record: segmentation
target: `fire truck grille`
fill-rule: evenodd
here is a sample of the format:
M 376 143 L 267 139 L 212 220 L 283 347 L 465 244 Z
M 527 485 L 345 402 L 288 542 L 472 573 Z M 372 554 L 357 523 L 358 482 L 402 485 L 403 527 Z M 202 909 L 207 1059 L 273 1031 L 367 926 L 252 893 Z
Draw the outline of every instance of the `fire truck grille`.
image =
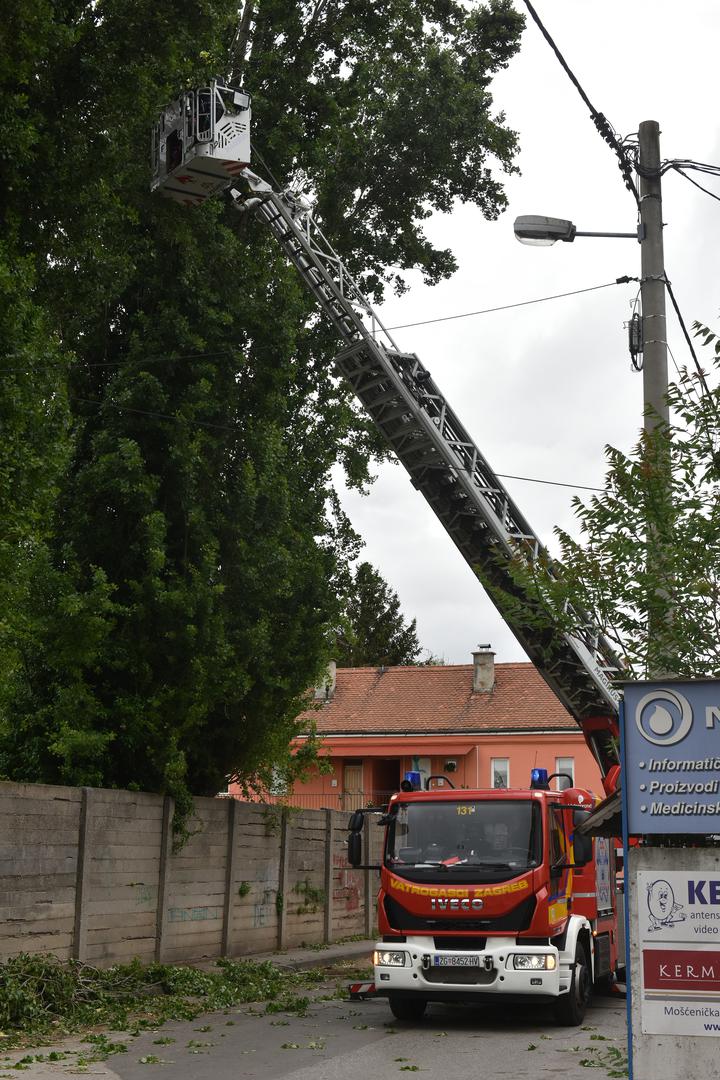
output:
M 456 933 L 478 932 L 487 935 L 502 931 L 523 931 L 529 928 L 535 909 L 535 897 L 531 896 L 511 910 L 498 917 L 456 917 L 418 916 L 411 913 L 390 896 L 384 896 L 384 908 L 390 927 L 399 932 L 419 931 L 432 934 L 444 931 Z
M 427 982 L 433 984 L 474 985 L 491 985 L 495 980 L 498 974 L 496 969 L 487 970 L 483 967 L 473 968 L 437 967 L 431 967 L 422 971 L 422 978 Z
M 472 952 L 476 950 L 483 950 L 486 945 L 486 937 L 480 937 L 476 935 L 468 936 L 455 936 L 439 935 L 434 937 L 434 945 L 436 950 L 467 952 Z

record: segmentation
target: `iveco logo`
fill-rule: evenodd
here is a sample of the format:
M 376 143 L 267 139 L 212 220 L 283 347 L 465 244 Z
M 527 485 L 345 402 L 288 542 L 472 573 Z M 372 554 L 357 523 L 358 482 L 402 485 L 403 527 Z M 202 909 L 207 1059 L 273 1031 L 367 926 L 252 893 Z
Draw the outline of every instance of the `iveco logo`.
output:
M 635 720 L 638 730 L 647 741 L 659 746 L 666 746 L 676 744 L 686 737 L 692 727 L 693 717 L 691 706 L 684 696 L 675 690 L 658 689 L 649 692 L 641 698 L 636 707 Z
M 431 898 L 431 910 L 436 911 L 481 910 L 483 907 L 483 900 L 479 898 L 472 899 L 464 898 L 460 899 L 456 898 L 451 899 L 439 898 Z

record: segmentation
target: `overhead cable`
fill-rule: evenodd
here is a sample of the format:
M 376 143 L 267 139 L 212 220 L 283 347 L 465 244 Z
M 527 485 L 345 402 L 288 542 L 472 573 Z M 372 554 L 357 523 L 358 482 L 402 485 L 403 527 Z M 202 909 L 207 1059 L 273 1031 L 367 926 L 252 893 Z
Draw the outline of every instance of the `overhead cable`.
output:
M 664 280 L 666 289 L 671 300 L 674 310 L 692 357 L 697 372 L 698 378 L 708 399 L 713 404 L 713 408 L 717 416 L 717 408 L 712 394 L 706 380 L 705 374 L 700 364 L 686 325 L 674 294 L 671 283 L 665 274 Z
M 120 412 L 128 412 L 133 414 L 172 421 L 198 428 L 203 428 L 237 434 L 239 429 L 239 424 L 233 427 L 194 419 L 190 420 L 185 417 L 127 406 L 111 400 L 102 400 L 82 398 L 73 396 L 73 400 L 78 403 L 97 406 L 102 408 L 111 407 Z M 498 478 L 508 479 L 581 490 L 596 491 L 603 491 L 604 489 L 586 485 L 549 480 L 509 474 L 503 474 L 497 473 Z
M 633 195 L 639 206 L 639 194 L 632 176 L 632 168 L 624 147 L 606 117 L 595 109 L 583 88 L 541 20 L 538 14 L 530 0 L 524 0 L 526 6 L 535 23 L 555 54 L 559 62 L 575 87 L 589 110 L 591 117 L 596 128 L 603 139 L 611 148 L 618 158 L 620 170 L 626 187 Z
M 589 491 L 602 492 L 606 489 L 592 486 L 547 480 L 516 475 L 496 473 L 500 479 L 509 479 L 547 485 L 556 486 Z
M 621 276 L 613 281 L 597 285 L 532 299 L 501 305 L 489 308 L 389 327 L 386 329 L 393 330 L 449 321 L 522 307 L 600 290 L 616 285 L 626 284 L 639 279 L 629 276 Z M 189 360 L 215 358 L 228 358 L 233 356 L 232 347 L 221 351 L 163 354 L 149 354 L 134 358 L 132 362 L 145 362 L 155 360 Z M 35 365 L 20 367 L 0 367 L 0 377 L 9 374 L 23 374 L 51 369 L 54 365 Z M 79 365 L 79 370 L 114 368 L 120 366 L 123 356 L 114 361 L 90 362 Z
M 461 313 L 454 315 L 441 317 L 387 327 L 386 330 L 396 330 L 449 321 L 537 304 L 552 300 L 573 296 L 603 289 L 619 284 L 625 284 L 637 279 L 626 276 L 622 276 L 613 281 L 598 285 L 547 296 L 497 306 L 485 309 Z
M 683 167 L 675 165 L 673 167 L 675 171 L 685 179 L 715 200 L 720 201 L 720 196 L 706 188 L 686 173 Z
M 190 420 L 184 417 L 120 404 L 112 400 L 85 399 L 71 394 L 71 400 L 77 403 L 96 406 L 100 408 L 113 408 L 119 411 L 160 419 L 193 426 L 193 427 L 226 432 L 237 435 L 241 425 L 229 426 L 196 419 Z

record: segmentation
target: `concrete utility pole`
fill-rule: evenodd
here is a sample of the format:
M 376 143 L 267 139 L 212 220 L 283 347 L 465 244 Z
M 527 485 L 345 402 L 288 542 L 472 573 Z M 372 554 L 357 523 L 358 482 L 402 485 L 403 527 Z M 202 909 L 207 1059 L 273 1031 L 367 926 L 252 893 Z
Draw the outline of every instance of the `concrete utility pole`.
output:
M 667 346 L 661 184 L 659 171 L 660 161 L 659 124 L 655 121 L 644 121 L 639 128 L 639 180 L 641 236 L 641 284 L 643 347 L 643 378 L 644 406 L 652 411 L 644 420 L 645 431 L 649 433 L 661 422 L 669 423 L 669 411 L 666 399 L 668 386 Z
M 669 424 L 667 342 L 662 209 L 660 167 L 659 126 L 656 121 L 644 121 L 639 128 L 638 186 L 640 197 L 641 279 L 643 351 L 643 383 L 644 431 L 649 436 L 660 424 Z M 668 606 L 670 583 L 669 559 L 662 542 L 666 524 L 663 520 L 655 520 L 651 502 L 648 507 L 648 563 L 653 565 L 659 576 L 659 585 L 656 591 L 656 602 L 651 603 L 648 614 L 650 638 L 670 646 L 672 639 L 672 614 Z M 653 451 L 650 447 L 648 465 L 659 471 L 661 484 L 671 491 L 671 464 L 669 452 L 659 447 Z M 650 676 L 656 678 L 669 677 L 671 673 L 652 664 Z

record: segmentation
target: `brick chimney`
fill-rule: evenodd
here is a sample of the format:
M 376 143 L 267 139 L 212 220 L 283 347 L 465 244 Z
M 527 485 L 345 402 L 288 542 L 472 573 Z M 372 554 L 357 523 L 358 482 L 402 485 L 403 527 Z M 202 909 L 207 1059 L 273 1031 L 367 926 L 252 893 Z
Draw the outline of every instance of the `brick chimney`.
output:
M 491 693 L 495 686 L 495 669 L 494 660 L 495 654 L 489 643 L 484 645 L 478 645 L 477 650 L 472 653 L 473 661 L 473 693 Z
M 320 683 L 314 688 L 314 701 L 331 701 L 334 695 L 336 684 L 336 673 L 337 665 L 335 660 L 330 660 L 328 664 L 326 673 Z

